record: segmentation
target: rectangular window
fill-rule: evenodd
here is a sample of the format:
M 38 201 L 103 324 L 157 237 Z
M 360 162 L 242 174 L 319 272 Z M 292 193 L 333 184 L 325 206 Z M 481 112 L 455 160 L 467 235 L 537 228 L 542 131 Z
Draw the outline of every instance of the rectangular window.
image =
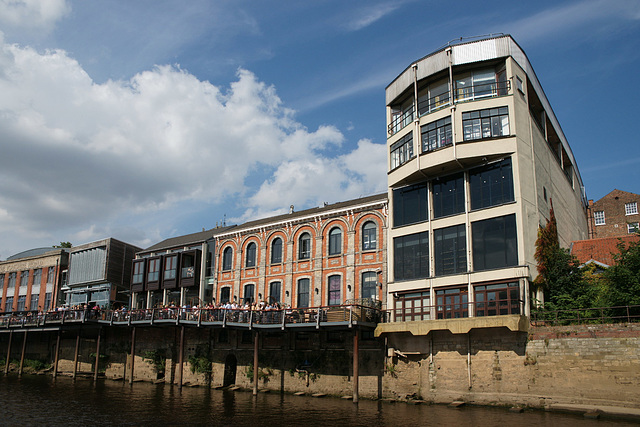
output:
M 464 141 L 505 136 L 510 134 L 509 128 L 508 107 L 501 107 L 462 113 L 463 137 Z
M 27 269 L 26 271 L 22 271 L 20 277 L 20 287 L 26 287 L 28 284 L 29 276 L 29 272 Z
M 28 308 L 28 310 L 38 310 L 38 308 L 39 294 L 32 294 L 30 300 L 30 304 Z
M 635 223 L 628 223 L 628 232 L 629 234 L 638 233 L 639 231 L 639 223 L 637 222 L 633 222 Z
M 246 284 L 244 288 L 244 302 L 245 304 L 250 303 L 248 304 L 255 302 L 255 297 L 254 299 L 255 291 L 255 285 L 253 284 Z
M 433 180 L 433 214 L 434 218 L 438 218 L 450 215 L 461 213 L 465 211 L 465 187 L 464 174 L 460 173 L 455 175 L 443 178 Z
M 161 259 L 158 258 L 154 259 L 150 259 L 149 262 L 149 269 L 147 277 L 147 281 L 150 282 L 157 282 L 159 279 L 160 264 L 160 260 Z
M 183 253 L 181 261 L 181 278 L 195 278 L 197 265 L 196 264 L 196 258 L 195 254 L 191 253 L 192 254 Z M 177 262 L 177 256 L 176 258 L 176 264 Z
M 425 278 L 429 276 L 429 248 L 428 231 L 394 238 L 394 280 L 398 281 Z
M 12 296 L 7 296 L 6 299 L 5 308 L 5 312 L 12 312 L 13 310 L 13 303 L 14 297 Z
M 272 282 L 270 285 L 269 302 L 272 303 L 279 303 L 281 300 L 281 282 Z
M 435 275 L 443 275 L 467 272 L 466 250 L 466 239 L 465 224 L 434 230 L 435 262 Z
M 412 134 L 411 132 L 406 135 L 393 144 L 390 149 L 391 153 L 391 160 L 390 169 L 394 169 L 405 163 L 410 160 L 413 156 L 413 141 Z
M 631 202 L 625 204 L 625 214 L 628 215 L 634 215 L 638 214 L 637 202 Z
M 2 291 L 4 287 L 5 274 L 1 273 L 3 274 L 0 274 L 0 298 L 2 295 Z
M 34 269 L 33 276 L 33 286 L 39 286 L 41 283 L 42 273 L 42 269 L 40 268 L 36 269 Z
M 518 263 L 515 214 L 479 221 L 472 223 L 472 241 L 474 270 L 478 271 L 512 266 L 516 266 Z
M 474 169 L 470 171 L 470 188 L 471 210 L 486 208 L 514 201 L 513 180 L 511 158 L 507 159 Z
M 177 255 L 173 255 L 165 258 L 164 276 L 164 280 L 174 280 L 176 277 L 177 265 L 178 257 Z
M 447 117 L 430 123 L 421 127 L 422 151 L 424 153 L 432 151 L 447 146 L 452 145 L 452 136 L 451 117 L 447 115 Z
M 395 321 L 407 321 L 430 320 L 430 294 L 427 290 L 426 292 L 419 292 L 400 295 L 395 301 Z
M 400 188 L 393 190 L 393 223 L 394 227 L 426 221 L 428 218 L 428 187 L 427 182 Z
M 389 135 L 393 135 L 402 129 L 413 121 L 414 106 L 413 105 L 413 98 L 409 98 L 408 100 L 404 101 L 404 103 L 400 105 L 396 105 L 392 107 L 391 122 L 388 127 L 388 131 Z
M 374 300 L 377 299 L 377 272 L 363 272 L 362 275 L 362 283 L 361 298 L 366 299 L 370 299 Z
M 449 94 L 449 86 L 448 81 L 444 80 L 428 86 L 426 90 L 421 90 L 418 99 L 418 105 L 419 115 L 421 116 L 431 112 L 442 108 L 450 103 Z
M 341 276 L 334 275 L 329 277 L 328 301 L 328 305 L 339 305 L 342 303 L 341 296 Z
M 605 212 L 603 211 L 597 211 L 595 212 L 594 213 L 594 217 L 595 225 L 605 225 Z
M 436 313 L 437 319 L 464 318 L 468 317 L 468 293 L 467 288 L 455 288 L 453 289 L 446 289 L 436 290 Z
M 309 306 L 309 295 L 310 279 L 306 278 L 298 280 L 298 292 L 297 307 L 304 308 Z
M 132 283 L 135 284 L 139 284 L 143 283 L 145 262 L 143 261 L 139 261 L 141 262 L 134 262 L 133 271 Z
M 47 273 L 47 284 L 54 284 L 55 282 L 55 267 L 49 267 Z
M 52 308 L 51 304 L 52 300 L 52 293 L 46 293 L 45 296 L 44 306 L 43 308 L 45 311 L 50 309 Z
M 475 316 L 479 317 L 512 314 L 521 314 L 520 306 L 519 287 L 518 282 L 505 283 L 489 285 L 475 286 Z
M 25 311 L 26 307 L 26 295 L 21 295 L 18 297 L 17 310 L 18 312 Z
M 11 273 L 9 273 L 8 288 L 9 289 L 15 289 L 17 273 L 13 272 Z

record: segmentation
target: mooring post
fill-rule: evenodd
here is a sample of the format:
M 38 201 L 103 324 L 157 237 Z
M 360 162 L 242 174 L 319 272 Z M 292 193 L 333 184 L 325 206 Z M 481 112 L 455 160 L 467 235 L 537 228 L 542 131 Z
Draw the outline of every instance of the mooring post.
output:
M 27 340 L 28 330 L 24 329 L 24 335 L 22 349 L 20 361 L 19 371 L 19 375 L 22 375 L 23 371 L 25 353 L 26 349 L 26 344 Z
M 11 346 L 12 342 L 13 330 L 11 330 L 9 336 L 8 346 L 6 359 L 4 372 L 6 376 L 7 373 L 8 375 L 9 370 L 10 360 Z
M 133 383 L 135 359 L 135 333 L 136 329 L 135 325 L 132 329 L 131 347 L 130 360 L 130 373 L 129 384 Z
M 359 399 L 359 329 L 356 328 L 354 332 L 353 345 L 353 399 L 352 397 L 353 403 L 358 403 Z
M 101 328 L 99 328 L 98 331 L 96 347 L 95 367 L 94 368 L 94 381 L 97 381 L 98 376 L 99 364 L 100 347 L 101 333 Z
M 258 394 L 258 365 L 259 360 L 258 357 L 259 335 L 257 329 L 254 334 L 254 349 L 253 372 L 253 396 Z
M 178 388 L 180 389 L 182 388 L 183 378 L 183 367 L 184 361 L 183 363 L 184 349 L 184 339 L 185 327 L 181 325 L 180 335 L 180 339 L 178 359 L 179 360 L 178 375 Z
M 77 373 L 78 357 L 79 353 L 80 333 L 80 331 L 78 330 L 76 339 L 76 343 L 74 357 L 74 363 L 73 374 L 72 376 L 75 380 Z
M 59 357 L 59 353 L 61 336 L 61 331 L 59 328 L 58 331 L 56 343 L 56 347 L 54 360 L 53 373 L 53 378 L 56 378 L 57 374 Z

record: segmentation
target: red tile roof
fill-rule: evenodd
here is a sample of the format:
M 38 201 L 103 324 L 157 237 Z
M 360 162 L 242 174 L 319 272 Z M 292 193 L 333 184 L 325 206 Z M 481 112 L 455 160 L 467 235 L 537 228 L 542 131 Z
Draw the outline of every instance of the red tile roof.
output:
M 613 253 L 619 253 L 617 246 L 621 241 L 627 245 L 631 242 L 635 242 L 640 241 L 640 236 L 634 234 L 621 237 L 613 237 L 592 239 L 576 241 L 572 242 L 571 253 L 577 257 L 581 264 L 593 259 L 609 266 L 614 265 Z

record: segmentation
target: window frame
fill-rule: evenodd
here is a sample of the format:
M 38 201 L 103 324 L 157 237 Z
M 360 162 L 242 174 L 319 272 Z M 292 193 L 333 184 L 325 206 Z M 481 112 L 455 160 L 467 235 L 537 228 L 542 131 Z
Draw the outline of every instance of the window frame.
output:
M 245 259 L 245 268 L 253 268 L 256 266 L 257 244 L 252 241 L 247 244 L 246 248 Z
M 627 229 L 628 234 L 634 234 L 639 232 L 640 230 L 640 223 L 638 222 L 633 222 L 631 223 L 627 223 L 627 226 L 628 230 Z
M 246 303 L 252 304 L 252 303 L 256 302 L 255 293 L 255 289 L 256 287 L 254 283 L 248 283 L 250 284 L 245 284 L 243 290 L 243 302 Z M 249 293 L 250 297 L 246 298 Z M 247 302 L 247 299 L 251 300 Z
M 453 137 L 451 116 L 447 116 L 443 118 L 426 124 L 421 127 L 421 153 L 427 153 L 432 152 L 441 148 L 453 145 Z
M 361 273 L 361 282 L 360 297 L 363 299 L 368 299 L 377 300 L 378 292 L 377 293 L 378 281 L 378 273 L 375 271 L 366 271 Z M 368 294 L 373 296 L 367 296 Z
M 434 252 L 435 276 L 447 275 L 464 273 L 468 271 L 467 253 L 466 246 L 466 224 L 459 224 L 453 226 L 437 229 L 433 231 L 434 237 Z M 453 264 L 453 269 L 446 268 L 447 260 Z M 451 244 L 454 246 L 451 251 L 447 250 Z M 455 234 L 453 238 L 450 237 Z
M 429 234 L 427 230 L 422 232 L 399 236 L 394 238 L 394 281 L 400 281 L 422 279 L 430 277 L 429 248 Z M 411 239 L 417 239 L 417 244 L 409 246 Z M 405 256 L 405 250 L 407 250 L 409 256 Z
M 394 301 L 394 311 L 395 321 L 431 320 L 431 304 L 430 293 L 429 289 L 424 291 L 414 292 L 399 295 Z
M 514 202 L 515 200 L 515 195 L 513 175 L 513 167 L 511 157 L 510 157 L 478 167 L 474 168 L 469 171 L 469 188 L 470 210 L 475 211 Z
M 221 262 L 222 271 L 231 271 L 233 268 L 233 249 L 231 246 L 227 246 L 223 249 L 222 258 L 222 264 Z
M 369 220 L 363 224 L 362 229 L 362 251 L 371 251 L 377 249 L 377 222 Z
M 455 174 L 432 180 L 432 193 L 433 219 L 464 213 L 466 209 L 465 194 L 465 179 L 464 172 Z
M 311 258 L 311 234 L 306 231 L 299 235 L 298 242 L 298 260 L 307 260 Z
M 494 138 L 507 137 L 511 135 L 509 120 L 508 106 L 497 107 L 479 110 L 467 111 L 462 113 L 463 142 L 472 141 Z
M 393 227 L 395 228 L 427 221 L 429 217 L 429 186 L 427 181 L 394 189 L 392 190 L 393 204 Z
M 474 285 L 474 298 L 475 306 L 474 315 L 477 317 L 485 317 L 509 314 L 521 314 L 520 299 L 520 287 L 519 282 L 507 282 L 502 283 L 483 285 Z M 504 298 L 500 298 L 500 293 L 504 293 Z
M 282 300 L 282 282 L 280 281 L 273 281 L 269 283 L 269 299 L 268 301 L 270 304 L 274 302 L 280 304 Z
M 413 133 L 409 131 L 409 133 L 400 138 L 394 143 L 390 147 L 390 171 L 397 168 L 408 162 L 415 157 L 413 147 Z
M 332 275 L 328 276 L 327 281 L 327 306 L 338 306 L 342 304 L 342 275 Z
M 342 230 L 339 226 L 335 226 L 330 229 L 328 235 L 329 239 L 328 246 L 328 256 L 337 256 L 342 254 Z
M 502 216 L 471 222 L 473 271 L 483 271 L 517 266 L 519 261 L 518 248 L 517 223 L 515 213 Z M 500 244 L 489 249 L 494 249 L 493 251 L 488 250 L 488 242 L 493 242 L 502 237 Z M 491 263 L 496 255 L 501 256 L 504 262 L 495 264 Z M 494 251 L 496 247 L 501 247 L 502 251 Z
M 311 282 L 309 278 L 300 278 L 297 282 L 297 308 L 308 308 L 310 304 L 310 284 Z
M 275 237 L 271 242 L 270 261 L 271 264 L 281 264 L 283 259 L 283 239 L 279 237 Z
M 633 215 L 637 215 L 638 211 L 637 202 L 633 202 L 625 203 L 625 214 L 626 216 Z
M 600 211 L 594 211 L 593 215 L 594 219 L 594 224 L 595 226 L 606 225 L 606 221 L 605 212 L 604 210 Z

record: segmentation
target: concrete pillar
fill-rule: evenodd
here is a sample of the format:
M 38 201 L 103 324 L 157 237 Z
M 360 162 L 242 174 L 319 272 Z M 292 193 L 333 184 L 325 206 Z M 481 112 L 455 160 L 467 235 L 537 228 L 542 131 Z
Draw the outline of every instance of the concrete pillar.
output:
M 130 362 L 130 374 L 129 383 L 132 384 L 133 382 L 134 375 L 135 355 L 135 334 L 136 330 L 135 325 L 132 329 L 131 345 Z
M 28 330 L 25 329 L 24 332 L 23 342 L 21 354 L 19 370 L 18 374 L 22 376 L 23 370 L 25 353 L 28 334 Z
M 8 374 L 10 362 L 11 346 L 12 342 L 13 330 L 11 330 L 9 336 L 8 346 L 6 360 L 4 373 L 6 374 L 4 375 Z
M 73 374 L 72 376 L 75 380 L 77 373 L 78 356 L 79 352 L 80 336 L 80 331 L 77 332 L 75 351 L 74 354 L 74 363 Z
M 183 362 L 184 352 L 184 341 L 185 327 L 181 325 L 180 336 L 179 351 L 178 358 L 179 362 L 178 371 L 178 388 L 181 389 L 183 381 L 183 368 L 184 360 Z
M 97 380 L 98 376 L 99 364 L 100 346 L 101 336 L 101 329 L 99 329 L 98 332 L 96 346 L 96 355 L 95 359 L 94 376 L 94 381 Z
M 58 330 L 58 332 L 56 342 L 56 347 L 54 359 L 53 374 L 53 378 L 57 378 L 57 371 L 59 358 L 59 354 L 61 335 L 61 330 Z
M 354 333 L 353 342 L 353 402 L 358 404 L 359 398 L 359 329 L 355 329 Z
M 258 368 L 259 370 L 258 363 L 259 362 L 258 357 L 259 335 L 256 330 L 254 333 L 254 349 L 253 372 L 253 394 L 254 396 L 258 394 Z

